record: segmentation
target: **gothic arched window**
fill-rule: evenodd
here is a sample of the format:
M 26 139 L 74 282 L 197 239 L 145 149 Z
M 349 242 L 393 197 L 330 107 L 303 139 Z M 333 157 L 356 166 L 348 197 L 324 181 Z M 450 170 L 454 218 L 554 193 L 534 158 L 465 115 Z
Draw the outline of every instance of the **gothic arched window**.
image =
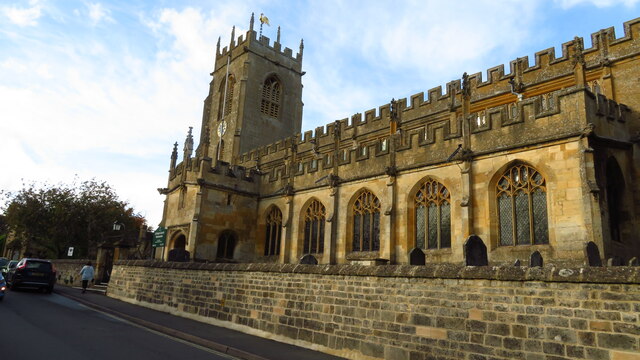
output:
M 224 231 L 220 236 L 218 240 L 217 258 L 228 259 L 233 259 L 233 256 L 236 243 L 236 239 L 234 235 L 231 231 Z
M 275 255 L 279 255 L 280 251 L 280 239 L 282 224 L 282 213 L 277 207 L 273 206 L 267 215 L 266 222 L 266 229 L 265 244 L 264 255 L 267 256 Z
M 275 76 L 271 76 L 264 82 L 262 90 L 262 98 L 260 107 L 260 111 L 264 114 L 274 118 L 279 118 L 279 113 L 281 97 L 281 84 Z
M 380 239 L 379 235 L 380 231 L 380 202 L 376 196 L 368 190 L 364 190 L 358 196 L 352 207 L 353 227 L 352 251 L 378 251 L 380 247 Z
M 323 253 L 324 242 L 325 216 L 326 213 L 325 208 L 318 200 L 314 199 L 309 205 L 304 212 L 304 239 L 303 248 L 304 254 L 315 253 Z
M 546 183 L 544 177 L 535 169 L 527 165 L 517 164 L 509 168 L 498 181 L 496 194 L 499 219 L 499 246 L 515 245 L 548 244 L 549 240 L 548 233 L 547 201 L 546 194 Z
M 230 114 L 232 105 L 233 93 L 235 82 L 235 78 L 231 75 L 229 75 L 226 82 L 227 86 L 226 94 L 225 91 L 225 81 L 222 81 L 220 88 L 218 112 L 218 120 L 221 120 L 225 117 Z M 222 115 L 224 111 L 224 116 Z
M 427 179 L 419 189 L 414 198 L 415 204 L 415 220 L 416 224 L 415 241 L 416 247 L 432 249 L 447 248 L 451 248 L 451 217 L 450 194 L 446 187 L 440 183 L 432 179 Z

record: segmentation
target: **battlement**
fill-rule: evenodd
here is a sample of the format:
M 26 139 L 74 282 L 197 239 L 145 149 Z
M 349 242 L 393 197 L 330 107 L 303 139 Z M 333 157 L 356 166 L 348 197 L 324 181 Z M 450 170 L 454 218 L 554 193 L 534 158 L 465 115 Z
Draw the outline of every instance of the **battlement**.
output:
M 218 161 L 211 165 L 211 159 L 204 159 L 197 157 L 192 157 L 177 164 L 174 169 L 170 171 L 169 184 L 170 189 L 184 182 L 211 181 L 213 177 L 217 178 L 215 182 L 217 183 L 221 181 L 220 176 L 225 178 L 223 182 L 236 181 L 248 183 L 257 183 L 259 176 L 257 169 L 247 169 L 246 167 L 238 165 L 232 165 L 223 161 Z
M 390 156 L 391 141 L 395 142 L 396 163 L 399 170 L 416 166 L 427 166 L 448 162 L 450 156 L 462 142 L 462 115 L 436 112 L 419 118 L 405 119 L 400 132 L 392 135 L 389 131 L 389 106 L 379 108 L 375 116 L 355 116 L 349 119 L 342 119 L 326 126 L 291 137 L 242 155 L 239 161 L 247 166 L 259 166 L 264 182 L 274 182 L 291 176 L 296 177 L 315 174 L 316 179 L 333 172 L 334 160 L 346 178 L 384 174 L 388 160 L 379 161 Z M 517 103 L 503 104 L 472 112 L 468 114 L 471 149 L 475 155 L 516 146 L 522 147 L 545 141 L 580 136 L 590 126 L 594 126 L 596 135 L 621 141 L 629 141 L 630 134 L 627 120 L 631 114 L 630 109 L 588 89 L 568 88 L 530 97 Z M 549 126 L 557 128 L 555 132 L 548 132 Z M 332 136 L 338 128 L 339 137 Z
M 255 169 L 247 169 L 246 167 L 238 165 L 230 165 L 229 163 L 222 161 L 218 161 L 214 166 L 210 168 L 209 173 L 217 174 L 249 182 L 254 182 L 258 173 Z
M 235 26 L 232 30 L 230 44 L 220 49 L 220 37 L 218 40 L 216 52 L 216 69 L 226 63 L 226 56 L 233 55 L 238 52 L 243 52 L 247 50 L 256 52 L 261 55 L 271 54 L 272 55 L 277 55 L 295 63 L 300 67 L 301 65 L 303 53 L 303 42 L 301 41 L 298 53 L 294 57 L 293 50 L 287 47 L 282 48 L 280 40 L 280 28 L 278 27 L 277 39 L 271 45 L 269 37 L 262 35 L 258 35 L 254 28 L 254 16 L 252 13 L 249 29 L 245 34 L 235 37 Z
M 427 91 L 427 96 L 422 92 L 397 101 L 400 114 L 399 125 L 402 132 L 404 148 L 415 139 L 421 145 L 441 143 L 461 136 L 462 110 L 462 88 L 468 87 L 470 104 L 469 114 L 472 134 L 525 121 L 529 116 L 533 119 L 550 116 L 560 113 L 560 98 L 571 94 L 577 85 L 574 74 L 576 62 L 584 63 L 588 81 L 600 77 L 603 68 L 634 55 L 640 54 L 640 18 L 624 22 L 624 36 L 617 38 L 613 26 L 591 34 L 592 47 L 584 49 L 584 40 L 578 37 L 562 44 L 562 55 L 557 58 L 553 47 L 535 53 L 534 63 L 530 64 L 527 56 L 510 61 L 510 73 L 505 73 L 503 64 L 486 70 L 486 81 L 480 72 L 470 75 L 465 79 L 457 79 L 446 83 L 444 92 L 442 86 L 435 87 Z M 380 106 L 331 123 L 278 142 L 258 148 L 241 155 L 239 163 L 268 163 L 282 159 L 294 150 L 298 158 L 313 154 L 323 154 L 334 147 L 335 142 L 348 153 L 344 158 L 355 159 L 354 152 L 368 153 L 363 147 L 372 146 L 389 137 L 391 103 Z M 610 106 L 605 96 L 591 93 L 594 99 L 605 99 L 595 102 L 596 106 Z M 619 118 L 624 111 L 615 111 L 607 107 L 606 111 Z

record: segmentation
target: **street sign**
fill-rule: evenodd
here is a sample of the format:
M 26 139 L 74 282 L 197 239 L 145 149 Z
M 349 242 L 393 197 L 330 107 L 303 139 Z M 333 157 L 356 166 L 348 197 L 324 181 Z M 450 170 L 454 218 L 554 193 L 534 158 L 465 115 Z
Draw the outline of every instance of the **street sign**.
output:
M 152 245 L 152 247 L 164 247 L 166 242 L 166 237 L 167 229 L 163 227 L 159 227 L 156 231 L 155 229 Z
M 68 250 L 67 256 L 71 257 L 72 255 L 73 257 L 74 247 L 69 247 Z

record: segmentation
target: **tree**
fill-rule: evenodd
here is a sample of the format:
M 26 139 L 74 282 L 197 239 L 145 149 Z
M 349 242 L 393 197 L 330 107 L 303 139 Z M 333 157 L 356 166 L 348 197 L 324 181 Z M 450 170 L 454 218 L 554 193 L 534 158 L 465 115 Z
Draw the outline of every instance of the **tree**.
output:
M 5 248 L 5 244 L 6 242 L 8 229 L 5 216 L 4 215 L 0 215 L 0 251 Z M 4 254 L 0 253 L 0 257 Z
M 114 221 L 125 225 L 125 232 L 119 234 L 120 238 L 135 237 L 137 233 L 136 226 L 141 217 L 126 202 L 119 200 L 115 190 L 105 182 L 100 182 L 92 179 L 79 184 L 39 185 L 33 183 L 25 186 L 18 192 L 9 194 L 5 212 L 8 229 L 16 234 L 16 241 L 20 241 L 23 248 L 34 256 L 50 258 L 64 258 L 69 247 L 74 247 L 74 257 L 95 257 L 100 243 L 113 238 L 113 225 Z

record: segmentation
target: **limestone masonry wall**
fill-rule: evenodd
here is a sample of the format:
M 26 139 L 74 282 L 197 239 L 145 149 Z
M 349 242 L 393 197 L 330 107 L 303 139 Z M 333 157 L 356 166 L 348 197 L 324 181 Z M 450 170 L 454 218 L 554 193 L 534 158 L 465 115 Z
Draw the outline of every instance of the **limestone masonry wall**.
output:
M 640 359 L 640 267 L 575 268 L 571 269 L 514 267 L 468 267 L 451 265 L 370 267 L 353 265 L 229 264 L 179 263 L 144 261 L 120 261 L 114 266 L 108 296 L 187 317 L 354 359 L 529 359 L 588 359 L 609 360 Z
M 81 278 L 79 272 L 82 268 L 89 260 L 83 259 L 56 259 L 52 261 L 56 269 L 56 285 L 69 286 L 81 286 Z

